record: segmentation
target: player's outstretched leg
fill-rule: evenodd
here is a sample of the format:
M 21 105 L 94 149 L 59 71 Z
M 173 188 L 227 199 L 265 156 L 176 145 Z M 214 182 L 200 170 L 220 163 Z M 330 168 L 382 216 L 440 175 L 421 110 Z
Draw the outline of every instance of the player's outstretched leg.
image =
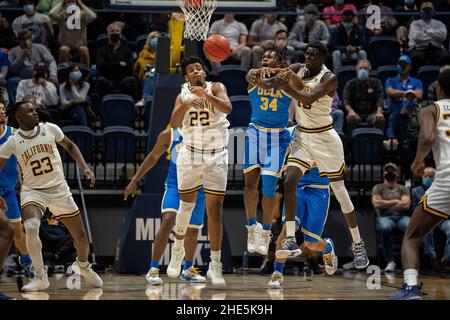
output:
M 260 236 L 262 229 L 261 223 L 258 223 L 256 218 L 259 199 L 258 187 L 260 179 L 260 172 L 258 168 L 252 170 L 247 172 L 244 171 L 245 183 L 244 197 L 244 201 L 247 219 L 247 225 L 246 227 L 248 232 L 247 243 L 247 250 L 249 253 L 253 253 L 257 251 L 258 244 L 260 243 Z
M 201 275 L 198 269 L 194 267 L 193 263 L 197 246 L 198 233 L 199 229 L 189 227 L 186 234 L 185 245 L 185 250 L 186 254 L 182 273 L 180 277 L 182 280 L 194 283 L 202 283 L 206 282 L 206 278 Z

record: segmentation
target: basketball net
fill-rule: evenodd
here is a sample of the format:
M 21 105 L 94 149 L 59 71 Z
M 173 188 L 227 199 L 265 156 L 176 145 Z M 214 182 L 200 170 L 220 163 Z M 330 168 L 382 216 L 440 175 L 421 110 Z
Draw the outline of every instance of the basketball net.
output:
M 184 33 L 184 38 L 197 41 L 206 40 L 209 28 L 209 23 L 211 19 L 213 12 L 217 8 L 218 0 L 177 0 L 178 3 L 184 14 L 186 19 Z

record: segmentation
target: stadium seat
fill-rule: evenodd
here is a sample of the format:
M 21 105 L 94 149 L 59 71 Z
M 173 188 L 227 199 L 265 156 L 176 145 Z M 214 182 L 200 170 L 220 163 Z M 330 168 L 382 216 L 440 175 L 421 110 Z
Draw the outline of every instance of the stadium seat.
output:
M 218 81 L 224 84 L 227 89 L 228 95 L 231 96 L 243 95 L 247 95 L 247 90 L 248 84 L 245 78 L 247 73 L 246 69 L 240 66 L 234 65 L 223 65 L 219 70 L 218 77 Z
M 103 162 L 115 162 L 134 163 L 136 160 L 136 142 L 135 133 L 133 129 L 128 127 L 122 126 L 113 126 L 104 128 L 103 133 L 103 144 L 104 148 L 103 157 Z
M 136 115 L 136 110 L 134 101 L 132 97 L 128 95 L 122 94 L 111 94 L 104 96 L 101 105 L 101 109 L 102 123 L 103 127 L 114 126 L 127 126 L 133 128 Z
M 138 36 L 136 40 L 137 50 L 138 54 L 141 51 L 146 43 L 148 35 L 147 34 L 143 34 L 139 36 Z
M 249 97 L 240 95 L 241 96 L 231 96 L 230 98 L 233 108 L 232 112 L 228 115 L 228 119 L 230 123 L 230 127 L 247 127 L 250 122 L 251 114 L 252 113 L 250 103 Z
M 438 79 L 441 66 L 435 65 L 431 65 L 429 66 L 423 66 L 418 69 L 417 76 L 422 82 L 423 88 L 423 98 L 421 98 L 425 101 L 428 100 L 428 88 L 432 83 Z
M 337 73 L 338 85 L 338 92 L 339 98 L 343 99 L 344 88 L 345 88 L 346 83 L 352 79 L 357 77 L 356 69 L 354 65 L 350 66 L 343 66 L 339 69 Z
M 91 162 L 93 158 L 94 140 L 93 130 L 86 126 L 66 126 L 62 128 L 63 133 L 77 145 L 84 158 L 87 162 Z M 75 162 L 65 151 L 63 154 L 63 161 Z
M 153 104 L 153 100 L 152 98 L 146 102 L 144 112 L 144 130 L 147 131 L 149 127 L 150 116 L 151 114 L 151 109 Z
M 359 164 L 380 164 L 383 162 L 384 154 L 383 143 L 384 135 L 383 131 L 375 128 L 358 128 L 353 131 L 351 137 L 351 158 L 350 162 L 352 165 Z
M 58 80 L 61 84 L 67 81 L 69 77 L 69 65 L 65 64 L 62 64 L 58 66 L 57 73 Z M 75 63 L 79 68 L 82 73 L 82 79 L 84 79 L 84 80 L 89 76 L 90 72 L 90 71 L 89 67 L 84 64 L 79 63 Z
M 395 65 L 385 65 L 387 66 L 382 66 L 377 68 L 376 71 L 376 77 L 381 81 L 383 88 L 385 88 L 386 80 L 391 77 L 394 77 L 398 75 L 398 67 Z
M 400 44 L 395 37 L 381 36 L 374 38 L 370 40 L 368 47 L 368 56 L 374 70 L 381 66 L 388 65 L 393 65 L 397 64 L 400 53 Z

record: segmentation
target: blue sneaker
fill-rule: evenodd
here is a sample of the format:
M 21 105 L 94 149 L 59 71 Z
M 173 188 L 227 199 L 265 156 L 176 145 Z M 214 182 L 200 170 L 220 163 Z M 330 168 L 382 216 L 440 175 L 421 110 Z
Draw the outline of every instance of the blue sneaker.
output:
M 356 269 L 363 269 L 367 268 L 369 264 L 369 260 L 366 251 L 364 243 L 362 239 L 361 240 L 361 241 L 357 243 L 353 243 L 351 248 L 353 252 L 354 256 L 353 263 Z
M 29 279 L 30 279 L 34 278 L 35 274 L 35 271 L 33 265 L 30 263 L 25 265 L 22 260 L 22 258 L 19 254 L 18 261 L 19 263 L 22 268 L 23 268 L 26 275 Z
M 394 295 L 389 299 L 392 300 L 422 300 L 421 286 L 417 285 L 413 286 L 408 286 L 405 282 L 403 286 L 395 295 Z
M 0 301 L 16 300 L 15 298 L 11 297 L 8 296 L 0 293 Z
M 284 259 L 299 256 L 302 252 L 298 247 L 295 237 L 288 237 L 282 241 L 280 249 L 276 251 L 276 257 L 279 259 Z
M 333 275 L 337 271 L 338 265 L 338 260 L 334 250 L 334 244 L 332 240 L 328 238 L 325 238 L 324 241 L 330 245 L 332 249 L 331 250 L 328 254 L 323 254 L 323 258 L 325 270 L 328 275 Z
M 201 276 L 197 268 L 193 267 L 183 270 L 181 276 L 180 275 L 181 280 L 189 282 L 202 283 L 206 282 L 206 278 Z

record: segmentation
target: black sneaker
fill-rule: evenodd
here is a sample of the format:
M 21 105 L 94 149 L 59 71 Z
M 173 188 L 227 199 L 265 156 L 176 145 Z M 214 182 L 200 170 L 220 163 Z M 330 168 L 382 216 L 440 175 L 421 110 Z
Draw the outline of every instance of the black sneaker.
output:
M 288 237 L 282 241 L 281 245 L 281 249 L 277 250 L 276 253 L 276 257 L 279 259 L 283 259 L 295 257 L 301 254 L 301 251 L 298 246 L 295 237 Z
M 11 297 L 8 296 L 0 293 L 0 301 L 15 300 L 16 300 L 15 298 Z
M 363 240 L 362 239 L 357 243 L 353 243 L 351 248 L 354 254 L 354 258 L 353 262 L 355 267 L 360 270 L 361 269 L 365 269 L 369 265 L 369 261 Z

